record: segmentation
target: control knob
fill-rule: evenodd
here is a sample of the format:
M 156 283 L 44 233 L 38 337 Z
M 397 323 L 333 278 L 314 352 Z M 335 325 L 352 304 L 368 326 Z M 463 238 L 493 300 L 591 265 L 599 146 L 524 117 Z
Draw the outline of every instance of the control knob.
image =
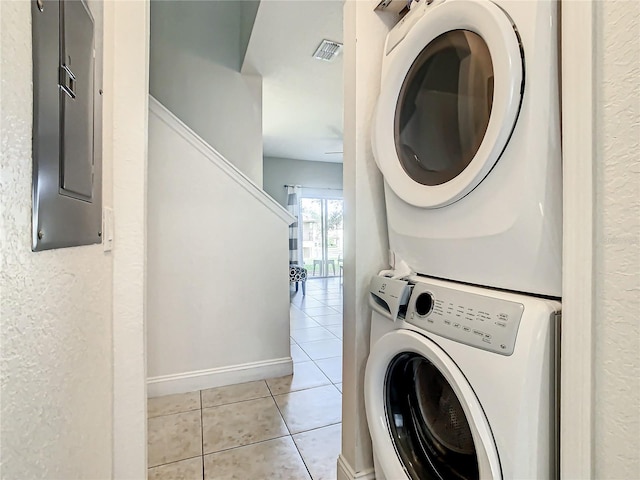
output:
M 416 297 L 416 302 L 415 306 L 416 312 L 419 316 L 425 316 L 430 313 L 433 307 L 434 301 L 432 294 L 428 292 L 423 292 Z

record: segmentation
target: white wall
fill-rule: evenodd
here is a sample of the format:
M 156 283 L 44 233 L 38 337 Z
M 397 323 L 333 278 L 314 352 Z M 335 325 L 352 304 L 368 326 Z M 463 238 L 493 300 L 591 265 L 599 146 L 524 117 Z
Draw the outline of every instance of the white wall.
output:
M 241 8 L 240 17 L 240 33 L 239 56 L 239 62 L 238 69 L 241 69 L 251 36 L 260 3 L 260 0 L 242 0 L 238 2 Z
M 370 124 L 379 89 L 383 42 L 388 31 L 389 14 L 379 15 L 373 12 L 371 2 L 347 1 L 344 6 L 345 50 L 344 56 L 345 74 L 344 184 L 345 255 L 344 264 L 344 322 L 342 451 L 339 463 L 339 479 L 362 477 L 371 474 L 373 468 L 371 446 L 364 406 L 364 371 L 369 350 L 369 335 L 371 311 L 368 305 L 368 288 L 371 276 L 388 267 L 388 246 L 382 176 L 377 168 L 371 151 Z
M 292 219 L 281 206 L 222 160 L 167 111 L 152 101 L 149 129 L 148 292 L 148 321 L 147 330 L 149 395 L 154 396 L 289 374 L 292 368 L 289 339 L 288 225 Z
M 1 295 L 0 304 L 2 361 L 0 458 L 2 465 L 2 479 L 63 479 L 112 478 L 113 367 L 112 340 L 112 255 L 103 253 L 102 244 L 31 253 L 31 132 L 32 125 L 31 28 L 31 2 L 3 0 L 0 4 L 0 29 L 2 72 L 1 106 L 0 221 Z M 112 205 L 111 156 L 103 155 L 103 171 L 104 205 Z M 94 8 L 93 12 L 98 22 L 102 14 Z
M 158 1 L 152 3 L 151 14 L 150 93 L 206 141 L 256 183 L 262 186 L 262 77 L 239 74 L 241 58 L 241 22 L 243 10 L 240 2 Z
M 640 40 L 640 3 L 623 2 L 596 2 L 596 83 L 596 154 L 598 159 L 595 172 L 596 194 L 595 218 L 596 232 L 595 266 L 596 270 L 595 381 L 595 478 L 640 478 L 640 327 L 638 321 L 640 308 Z
M 298 160 L 281 158 L 264 157 L 263 187 L 266 192 L 282 205 L 286 207 L 287 195 L 284 185 L 301 185 L 305 187 L 326 188 L 341 190 L 343 186 L 343 163 L 335 163 Z

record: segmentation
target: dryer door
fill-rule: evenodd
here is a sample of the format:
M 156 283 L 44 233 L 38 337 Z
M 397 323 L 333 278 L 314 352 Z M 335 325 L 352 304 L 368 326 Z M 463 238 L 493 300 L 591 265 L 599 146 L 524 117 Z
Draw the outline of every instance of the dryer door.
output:
M 499 459 L 491 429 L 477 397 L 461 371 L 449 356 L 431 340 L 409 330 L 396 330 L 384 335 L 373 347 L 368 360 L 365 375 L 365 401 L 367 417 L 377 463 L 386 478 L 419 480 L 432 479 L 502 479 Z
M 523 86 L 523 61 L 519 37 L 509 17 L 490 0 L 447 0 L 440 4 L 429 7 L 400 44 L 393 49 L 385 61 L 385 71 L 372 132 L 374 155 L 386 181 L 396 194 L 406 202 L 418 207 L 439 208 L 455 202 L 469 193 L 484 179 L 501 155 L 513 130 L 520 105 Z

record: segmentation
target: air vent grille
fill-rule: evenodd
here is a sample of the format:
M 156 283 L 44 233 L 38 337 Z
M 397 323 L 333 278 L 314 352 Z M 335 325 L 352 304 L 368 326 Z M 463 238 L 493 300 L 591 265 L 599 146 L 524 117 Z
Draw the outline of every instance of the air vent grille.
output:
M 314 58 L 325 61 L 330 61 L 334 60 L 337 55 L 339 55 L 343 47 L 343 44 L 324 39 L 320 44 L 316 50 L 313 56 Z

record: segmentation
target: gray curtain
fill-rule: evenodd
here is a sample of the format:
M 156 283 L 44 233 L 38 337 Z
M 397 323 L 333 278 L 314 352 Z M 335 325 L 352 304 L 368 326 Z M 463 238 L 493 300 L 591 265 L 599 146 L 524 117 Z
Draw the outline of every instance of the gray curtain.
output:
M 302 227 L 300 207 L 300 200 L 301 186 L 291 186 L 287 185 L 287 210 L 297 219 L 289 227 L 289 263 L 304 266 L 302 255 L 302 237 L 301 233 Z

